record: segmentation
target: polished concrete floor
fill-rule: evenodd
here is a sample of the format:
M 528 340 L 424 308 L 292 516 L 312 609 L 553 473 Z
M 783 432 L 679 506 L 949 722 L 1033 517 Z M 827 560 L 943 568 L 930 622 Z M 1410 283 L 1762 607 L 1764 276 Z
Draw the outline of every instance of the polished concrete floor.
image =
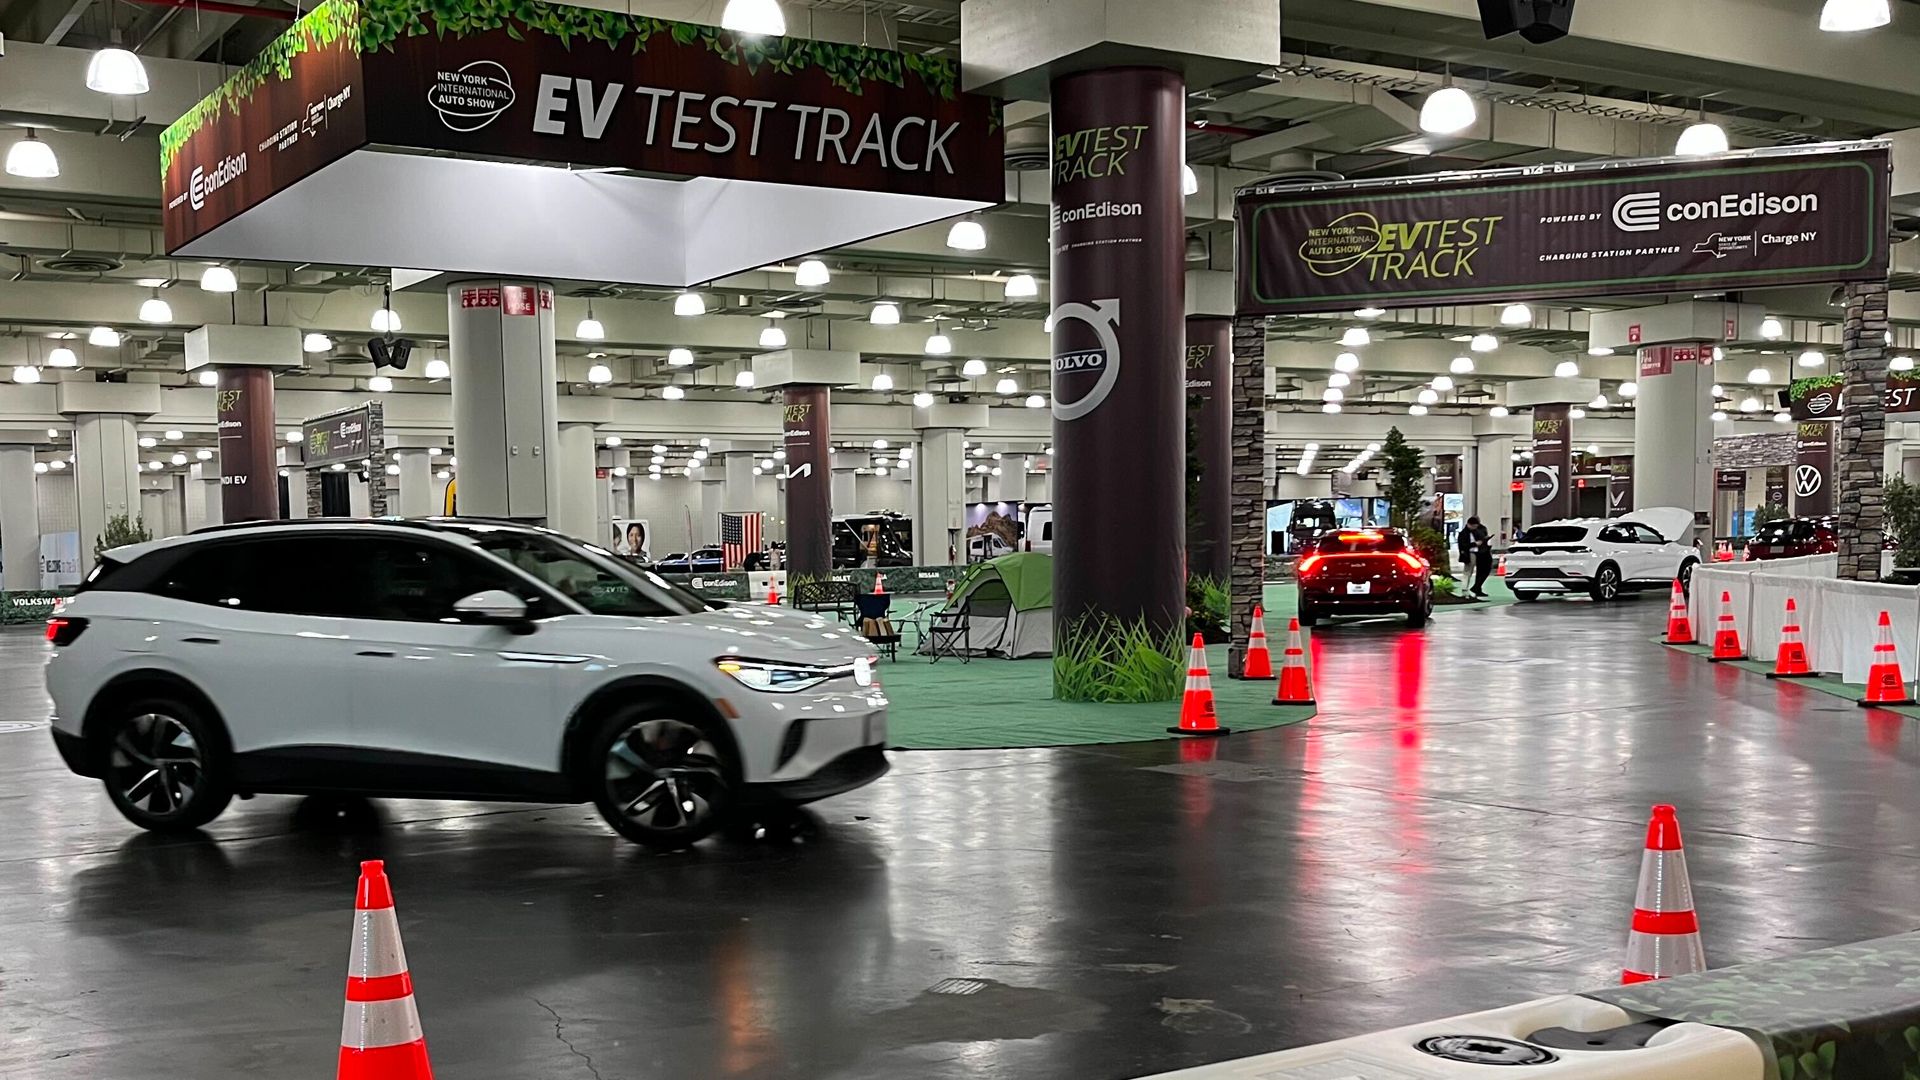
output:
M 345 808 L 268 797 L 237 805 L 200 841 L 137 835 L 92 784 L 64 773 L 42 729 L 0 734 L 0 1076 L 52 1080 L 322 1078 L 333 1065 L 357 859 L 388 859 L 436 1070 L 457 1080 L 914 1077 L 1128 1078 L 1606 983 L 1617 978 L 1648 804 L 1679 805 L 1710 959 L 1715 966 L 1913 929 L 1920 913 L 1920 734 L 1914 722 L 1672 653 L 1649 642 L 1664 613 L 1660 596 L 1611 607 L 1555 602 L 1440 615 L 1423 634 L 1392 626 L 1335 626 L 1316 635 L 1321 715 L 1309 724 L 1201 744 L 899 754 L 892 776 L 762 840 L 713 841 L 688 854 L 654 856 L 617 840 L 585 809 L 398 802 Z M 36 638 L 0 634 L 0 728 L 45 719 Z

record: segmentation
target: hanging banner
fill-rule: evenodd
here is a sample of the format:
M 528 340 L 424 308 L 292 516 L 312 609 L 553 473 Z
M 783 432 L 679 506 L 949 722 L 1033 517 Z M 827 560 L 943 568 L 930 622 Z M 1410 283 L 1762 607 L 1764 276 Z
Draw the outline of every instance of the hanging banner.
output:
M 1793 512 L 1800 517 L 1823 517 L 1833 514 L 1833 478 L 1835 462 L 1833 431 L 1834 421 L 1796 421 L 1796 462 L 1793 480 Z
M 1245 191 L 1236 199 L 1238 311 L 1250 315 L 1336 310 L 1358 306 L 1426 306 L 1874 280 L 1887 276 L 1889 144 L 1876 142 L 1762 151 L 1704 159 L 1587 163 Z
M 1571 459 L 1569 406 L 1565 404 L 1536 405 L 1533 410 L 1533 436 L 1531 466 L 1529 473 L 1529 500 L 1533 510 L 1534 524 L 1571 517 L 1573 513 L 1573 486 L 1571 482 Z
M 304 421 L 303 428 L 304 460 L 309 469 L 339 462 L 355 463 L 370 456 L 373 449 L 371 408 L 364 405 Z
M 1232 420 L 1231 345 L 1232 319 L 1227 317 L 1191 316 L 1187 318 L 1186 372 L 1190 457 L 1188 471 L 1198 473 L 1191 479 L 1191 505 L 1187 518 L 1188 574 L 1224 581 L 1229 577 L 1231 524 L 1231 428 Z
M 1776 509 L 1782 513 L 1786 512 L 1788 505 L 1789 479 L 1789 466 L 1770 466 L 1766 469 L 1764 502 L 1766 506 Z
M 1911 369 L 1904 371 L 1888 371 L 1884 407 L 1888 418 L 1913 416 L 1920 413 L 1920 397 L 1916 397 L 1916 391 L 1920 391 L 1920 372 Z
M 44 590 L 64 589 L 78 586 L 82 580 L 79 533 L 71 531 L 42 534 L 40 538 L 40 588 Z
M 1609 459 L 1609 477 L 1607 497 L 1607 517 L 1618 517 L 1633 510 L 1634 457 L 1629 456 L 1617 456 Z
M 1716 490 L 1723 491 L 1744 492 L 1747 484 L 1747 471 L 1743 469 L 1722 469 L 1715 472 L 1715 484 Z
M 1837 419 L 1842 415 L 1846 378 L 1842 375 L 1827 375 L 1792 380 L 1787 392 L 1791 416 L 1795 421 Z
M 785 388 L 783 423 L 784 472 L 787 527 L 787 567 L 797 577 L 825 578 L 832 569 L 832 522 L 830 468 L 829 388 L 815 385 L 792 385 Z

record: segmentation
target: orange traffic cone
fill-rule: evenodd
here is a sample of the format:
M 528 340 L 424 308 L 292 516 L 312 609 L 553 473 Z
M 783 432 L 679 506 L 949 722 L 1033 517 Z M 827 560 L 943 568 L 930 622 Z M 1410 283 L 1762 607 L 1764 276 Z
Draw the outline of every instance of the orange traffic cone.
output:
M 1767 673 L 1767 678 L 1804 678 L 1813 676 L 1798 620 L 1796 601 L 1791 596 L 1786 599 L 1785 617 L 1781 630 L 1781 638 L 1778 648 L 1775 670 Z
M 771 606 L 776 606 L 780 604 L 781 600 L 776 584 L 770 580 L 766 603 Z
M 1214 737 L 1228 735 L 1230 730 L 1219 725 L 1215 712 L 1213 695 L 1203 639 L 1196 633 L 1191 644 L 1189 666 L 1178 726 L 1167 729 L 1172 734 L 1191 737 Z
M 1298 619 L 1294 617 L 1289 622 L 1289 641 L 1284 653 L 1276 696 L 1273 703 L 1279 705 L 1316 704 Z
M 1684 590 L 1680 579 L 1676 577 L 1673 583 L 1665 644 L 1693 644 L 1695 640 Z
M 1665 804 L 1653 806 L 1648 827 L 1621 983 L 1630 984 L 1704 971 L 1706 965 L 1675 808 Z
M 381 860 L 363 862 L 357 889 L 355 921 L 346 989 L 346 1003 L 337 1073 L 338 1080 L 431 1080 L 432 1074 L 388 881 Z
M 873 592 L 874 595 L 882 595 L 886 594 L 886 590 L 884 586 L 883 574 L 877 572 L 875 578 Z
M 1264 622 L 1262 606 L 1256 604 L 1253 613 L 1242 678 L 1249 680 L 1273 680 L 1275 676 L 1272 669 Z
M 1746 659 L 1745 653 L 1740 641 L 1731 604 L 1730 592 L 1723 590 L 1710 662 L 1717 662 Z
M 1909 695 L 1901 670 L 1892 632 L 1889 613 L 1883 610 L 1879 617 L 1874 653 L 1868 677 L 1865 697 L 1859 703 L 1862 707 L 1915 705 L 1915 699 Z

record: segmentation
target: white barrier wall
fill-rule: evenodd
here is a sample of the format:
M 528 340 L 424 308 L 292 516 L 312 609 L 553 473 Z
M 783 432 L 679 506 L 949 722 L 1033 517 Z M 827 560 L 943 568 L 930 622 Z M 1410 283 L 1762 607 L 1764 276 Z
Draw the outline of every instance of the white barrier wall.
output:
M 1795 600 L 1811 666 L 1818 672 L 1838 674 L 1844 681 L 1860 683 L 1866 681 L 1880 612 L 1888 612 L 1903 673 L 1910 676 L 1920 672 L 1920 589 L 1886 584 L 1835 580 L 1837 557 L 1828 555 L 1796 559 L 1702 565 L 1693 572 L 1690 609 L 1697 641 L 1712 645 L 1723 592 L 1730 598 L 1735 624 L 1748 655 L 1761 661 L 1774 657 L 1788 597 Z

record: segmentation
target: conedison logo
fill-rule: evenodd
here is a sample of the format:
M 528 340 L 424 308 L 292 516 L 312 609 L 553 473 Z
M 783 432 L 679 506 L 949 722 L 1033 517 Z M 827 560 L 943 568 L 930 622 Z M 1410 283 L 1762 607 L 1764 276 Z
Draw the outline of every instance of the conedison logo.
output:
M 1612 207 L 1611 218 L 1616 227 L 1629 232 L 1658 231 L 1664 222 L 1685 222 L 1752 218 L 1817 213 L 1821 207 L 1816 193 L 1800 193 L 1780 195 L 1757 191 L 1748 193 L 1726 193 L 1710 199 L 1692 201 L 1664 202 L 1659 192 L 1630 193 L 1617 199 Z
M 1616 227 L 1629 232 L 1658 230 L 1660 226 L 1661 196 L 1658 192 L 1625 194 L 1616 201 L 1612 209 L 1612 219 Z
M 196 211 L 202 209 L 206 200 L 214 191 L 248 171 L 248 157 L 244 152 L 235 157 L 229 157 L 218 163 L 210 173 L 199 165 L 195 167 L 190 176 L 190 201 L 192 209 Z

